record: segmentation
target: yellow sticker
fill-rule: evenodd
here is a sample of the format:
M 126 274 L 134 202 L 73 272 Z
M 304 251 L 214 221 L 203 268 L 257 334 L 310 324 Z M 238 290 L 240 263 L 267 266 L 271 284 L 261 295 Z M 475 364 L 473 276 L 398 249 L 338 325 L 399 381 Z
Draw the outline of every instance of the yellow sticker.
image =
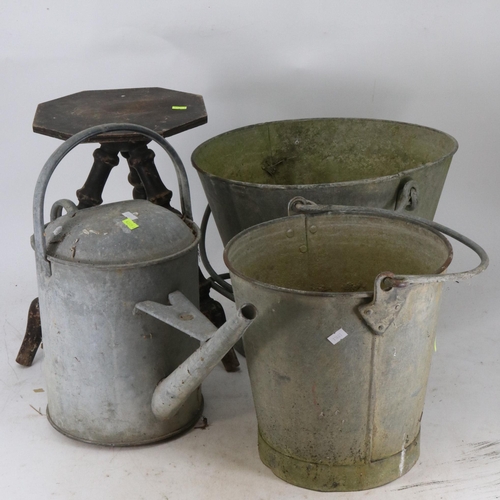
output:
M 129 218 L 127 218 L 122 221 L 128 228 L 132 230 L 140 226 L 134 222 L 134 221 Z
M 437 340 L 435 337 L 434 346 L 434 351 L 437 352 Z
M 187 110 L 187 106 L 172 106 L 172 109 L 175 110 Z

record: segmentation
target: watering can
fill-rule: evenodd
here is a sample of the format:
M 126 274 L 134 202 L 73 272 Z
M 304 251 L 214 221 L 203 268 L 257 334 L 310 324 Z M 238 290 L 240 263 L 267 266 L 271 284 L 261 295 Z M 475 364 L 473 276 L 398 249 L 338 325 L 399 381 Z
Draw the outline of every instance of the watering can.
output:
M 45 355 L 44 368 L 48 399 L 47 416 L 53 426 L 67 436 L 90 443 L 118 446 L 147 444 L 174 436 L 192 427 L 201 416 L 203 401 L 199 382 L 195 384 L 174 415 L 164 416 L 161 411 L 162 381 L 211 337 L 216 329 L 198 310 L 198 254 L 199 230 L 192 220 L 188 182 L 182 162 L 171 146 L 158 134 L 142 126 L 127 124 L 110 124 L 90 128 L 72 136 L 54 152 L 41 171 L 34 193 L 34 241 Z M 129 200 L 80 210 L 69 200 L 57 200 L 52 207 L 50 223 L 44 224 L 44 205 L 46 189 L 53 172 L 62 159 L 77 145 L 98 134 L 125 130 L 139 133 L 156 142 L 171 158 L 178 178 L 182 217 L 162 207 L 145 200 Z M 181 325 L 169 326 L 150 315 L 134 313 L 135 305 L 146 301 L 175 310 L 177 322 L 200 325 L 190 337 L 183 334 Z M 240 336 L 254 317 L 252 306 L 246 306 L 224 325 L 222 334 Z
M 419 458 L 420 426 L 436 333 L 436 327 L 443 281 L 459 281 L 477 275 L 488 266 L 488 257 L 480 246 L 451 229 L 427 220 L 376 208 L 319 206 L 298 196 L 289 205 L 290 216 L 266 222 L 245 230 L 232 239 L 225 248 L 224 259 L 230 273 L 237 305 L 252 303 L 259 315 L 243 337 L 258 425 L 260 458 L 277 476 L 294 485 L 320 491 L 352 491 L 377 487 L 396 479 L 410 470 Z M 445 234 L 471 248 L 482 260 L 472 271 L 444 274 L 452 259 L 452 248 Z M 171 390 L 179 397 L 177 379 L 173 376 Z M 208 344 L 215 350 L 218 340 L 215 334 Z M 176 370 L 181 374 L 186 371 L 182 365 Z M 189 371 L 195 369 L 187 360 Z M 168 391 L 168 377 L 164 389 Z

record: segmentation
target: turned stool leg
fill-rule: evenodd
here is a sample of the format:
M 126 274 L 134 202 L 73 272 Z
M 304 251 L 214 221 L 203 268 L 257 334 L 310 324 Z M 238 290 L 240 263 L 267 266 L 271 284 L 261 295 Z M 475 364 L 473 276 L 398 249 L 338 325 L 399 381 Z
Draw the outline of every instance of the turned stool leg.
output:
M 90 172 L 82 188 L 78 189 L 76 193 L 79 201 L 78 209 L 100 205 L 102 202 L 102 193 L 106 182 L 112 169 L 119 163 L 118 150 L 111 145 L 104 144 L 93 152 L 94 162 Z
M 130 155 L 127 151 L 122 151 L 121 154 L 127 161 L 129 168 L 128 182 L 133 186 L 133 199 L 147 199 L 147 195 L 141 180 L 136 170 L 131 166 L 129 161 Z
M 176 213 L 180 213 L 171 207 L 170 203 L 172 196 L 172 192 L 163 183 L 160 177 L 154 162 L 155 153 L 144 144 L 130 145 L 128 151 L 122 151 L 122 155 L 126 158 L 131 172 L 129 176 L 129 181 L 134 187 L 134 198 L 142 198 L 145 192 L 145 198 L 153 203 L 168 209 Z M 136 182 L 140 179 L 140 185 Z

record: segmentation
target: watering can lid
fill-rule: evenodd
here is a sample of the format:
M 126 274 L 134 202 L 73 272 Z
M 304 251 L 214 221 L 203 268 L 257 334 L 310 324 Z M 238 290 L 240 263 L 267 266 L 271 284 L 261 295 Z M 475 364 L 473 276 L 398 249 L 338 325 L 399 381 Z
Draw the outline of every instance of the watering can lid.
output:
M 47 250 L 48 259 L 52 261 L 63 261 L 74 264 L 89 264 L 95 266 L 117 266 L 143 264 L 170 258 L 196 245 L 199 239 L 198 230 L 194 224 L 189 225 L 173 212 L 145 200 L 129 200 L 85 209 L 56 218 L 46 226 Z

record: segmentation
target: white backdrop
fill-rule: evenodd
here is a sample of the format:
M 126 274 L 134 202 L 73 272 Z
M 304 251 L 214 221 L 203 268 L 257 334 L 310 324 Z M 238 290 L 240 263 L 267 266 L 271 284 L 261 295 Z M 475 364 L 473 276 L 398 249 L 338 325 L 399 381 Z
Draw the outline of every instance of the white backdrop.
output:
M 4 450 L 0 455 L 0 488 L 15 498 L 30 497 L 30 484 L 22 481 L 21 465 L 39 472 L 38 499 L 51 498 L 52 492 L 69 499 L 67 484 L 57 475 L 44 482 L 50 463 L 33 462 L 30 444 L 46 433 L 46 454 L 57 441 L 67 455 L 61 470 L 73 461 L 72 445 L 84 456 L 89 448 L 59 439 L 45 421 L 33 429 L 35 413 L 22 398 L 43 385 L 39 359 L 31 369 L 20 368 L 13 362 L 24 332 L 28 304 L 37 295 L 34 262 L 29 240 L 32 230 L 32 194 L 38 172 L 60 141 L 32 133 L 31 126 L 37 104 L 82 90 L 155 86 L 202 94 L 210 117 L 208 124 L 170 139 L 188 168 L 196 220 L 199 224 L 206 200 L 189 157 L 194 148 L 207 138 L 235 127 L 270 120 L 307 117 L 364 117 L 407 121 L 443 130 L 458 139 L 460 147 L 453 161 L 435 219 L 467 235 L 485 247 L 493 262 L 486 273 L 470 282 L 446 286 L 423 432 L 421 466 L 397 482 L 401 486 L 442 480 L 448 482 L 434 493 L 412 488 L 398 491 L 397 497 L 421 492 L 423 498 L 488 498 L 495 493 L 500 461 L 484 463 L 489 478 L 481 480 L 472 469 L 456 469 L 448 464 L 462 453 L 461 443 L 494 442 L 499 453 L 500 372 L 498 335 L 500 277 L 497 263 L 500 247 L 498 230 L 500 170 L 498 166 L 500 101 L 499 93 L 500 71 L 500 2 L 483 0 L 350 0 L 255 0 L 246 3 L 225 0 L 115 1 L 21 0 L 3 3 L 0 18 L 0 152 L 3 167 L 0 194 L 3 227 L 0 300 L 1 343 L 0 352 L 0 421 Z M 254 462 L 215 488 L 204 482 L 205 470 L 198 470 L 202 477 L 165 490 L 160 480 L 147 498 L 223 498 L 238 494 L 242 498 L 311 498 L 314 494 L 284 485 L 258 462 L 254 436 L 248 437 L 248 454 Z M 91 163 L 91 145 L 73 152 L 54 177 L 48 195 L 49 201 L 73 195 L 84 181 Z M 130 197 L 125 167 L 115 168 L 104 193 L 105 202 Z M 102 488 L 93 498 L 119 498 L 117 491 L 131 491 L 125 478 L 107 490 L 91 463 L 88 470 Z M 221 245 L 213 227 L 208 247 L 220 270 Z M 476 264 L 469 253 L 458 250 L 453 270 Z M 158 163 L 167 186 L 176 186 L 167 162 Z M 182 456 L 183 439 L 190 447 L 189 436 L 164 446 Z M 216 377 L 226 380 L 223 373 L 217 373 L 204 391 L 217 393 Z M 251 401 L 243 370 L 238 379 L 247 401 Z M 73 497 L 86 499 L 84 479 Z M 253 429 L 253 414 L 248 410 L 245 422 Z M 207 407 L 217 422 L 216 405 Z M 220 465 L 231 468 L 234 459 Z M 382 496 L 389 499 L 392 485 Z M 238 422 L 237 407 L 232 418 Z M 193 463 L 184 471 L 190 475 Z

